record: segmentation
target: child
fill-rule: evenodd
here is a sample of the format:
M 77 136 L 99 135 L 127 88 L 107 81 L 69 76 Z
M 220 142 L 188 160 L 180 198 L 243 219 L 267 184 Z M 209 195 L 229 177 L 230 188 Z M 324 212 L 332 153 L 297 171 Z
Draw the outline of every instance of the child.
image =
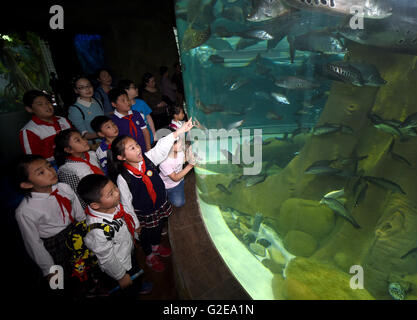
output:
M 138 89 L 134 82 L 130 80 L 122 80 L 118 83 L 118 87 L 126 90 L 129 99 L 132 105 L 130 109 L 137 111 L 142 115 L 143 119 L 147 126 L 149 133 L 150 133 L 151 145 L 154 143 L 155 129 L 154 123 L 152 118 L 150 114 L 151 114 L 152 110 L 146 103 L 144 100 L 138 98 Z
M 184 183 L 184 177 L 194 166 L 194 162 L 190 160 L 184 169 L 183 165 L 186 160 L 185 158 L 185 154 L 183 150 L 183 144 L 181 138 L 180 140 L 175 141 L 169 155 L 159 166 L 160 170 L 160 176 L 164 183 L 169 201 L 171 202 L 174 207 L 180 207 L 185 204 Z
M 145 123 L 140 113 L 136 111 L 131 111 L 131 104 L 129 100 L 128 96 L 125 90 L 119 88 L 115 88 L 109 91 L 109 98 L 112 104 L 116 109 L 113 114 L 111 118 L 116 125 L 118 126 L 120 135 L 129 135 L 136 140 L 143 150 L 149 151 L 151 147 L 150 139 L 150 135 Z
M 62 183 L 58 183 L 58 177 L 54 168 L 42 157 L 38 155 L 24 155 L 19 159 L 16 169 L 16 180 L 18 188 L 26 195 L 16 210 L 16 219 L 23 238 L 24 245 L 29 255 L 39 267 L 43 275 L 48 281 L 53 275 L 50 268 L 55 265 L 61 265 L 64 269 L 64 278 L 72 274 L 72 268 L 70 264 L 70 253 L 65 243 L 74 221 L 81 221 L 86 218 L 84 212 L 76 195 L 69 185 Z
M 176 130 L 182 127 L 182 126 L 184 122 L 185 113 L 184 112 L 183 107 L 179 106 L 171 106 L 170 109 L 171 123 L 169 124 L 169 128 L 172 130 Z
M 103 106 L 104 111 L 105 115 L 109 115 L 110 116 L 113 112 L 114 111 L 108 97 L 108 93 L 112 88 L 112 77 L 109 71 L 110 70 L 104 69 L 106 68 L 102 68 L 96 71 L 96 80 L 97 80 L 99 84 L 94 92 L 94 98 L 100 102 Z
M 90 147 L 87 140 L 83 138 L 79 132 L 75 129 L 68 129 L 60 132 L 55 138 L 55 143 L 56 147 L 54 152 L 56 161 L 58 166 L 58 175 L 59 181 L 69 184 L 74 191 L 76 192 L 79 181 L 86 175 L 93 173 L 104 175 L 98 162 L 96 154 L 94 151 L 89 151 Z M 79 198 L 83 209 L 87 206 L 81 198 Z
M 20 130 L 19 136 L 21 145 L 25 154 L 36 154 L 40 155 L 55 165 L 53 152 L 54 148 L 54 139 L 57 133 L 61 131 L 72 127 L 69 121 L 65 118 L 54 115 L 54 109 L 52 103 L 52 98 L 47 94 L 38 90 L 30 90 L 25 93 L 23 97 L 23 102 L 25 106 L 25 110 L 29 113 L 33 115 L 31 120 Z
M 118 128 L 110 118 L 106 116 L 98 116 L 92 120 L 91 125 L 93 129 L 102 140 L 98 148 L 97 147 L 96 154 L 98 159 L 101 167 L 104 173 L 107 174 L 107 150 L 109 150 L 114 139 L 118 136 L 119 132 Z
M 172 206 L 167 200 L 165 187 L 155 167 L 166 158 L 174 142 L 178 137 L 191 129 L 193 125 L 190 119 L 182 128 L 158 140 L 156 146 L 143 155 L 140 147 L 135 140 L 127 136 L 120 136 L 113 141 L 111 150 L 112 156 L 112 164 L 109 168 L 112 179 L 117 181 L 121 196 L 121 201 L 127 212 L 135 212 L 142 227 L 140 238 L 140 242 L 146 256 L 146 264 L 156 271 L 163 271 L 165 267 L 158 256 L 166 257 L 170 255 L 171 250 L 160 245 L 161 239 L 161 227 L 160 220 L 170 215 L 172 211 Z
M 133 255 L 134 244 L 134 240 L 140 232 L 140 226 L 137 218 L 133 211 L 126 211 L 124 206 L 120 202 L 120 194 L 116 185 L 106 176 L 94 174 L 90 174 L 82 179 L 78 186 L 77 191 L 83 201 L 89 205 L 86 210 L 87 216 L 87 224 L 90 230 L 84 238 L 85 244 L 97 257 L 101 269 L 116 282 L 110 287 L 114 287 L 118 284 L 122 290 L 130 287 L 128 292 L 132 293 L 136 290 L 137 286 L 133 285 L 131 277 L 132 276 L 142 270 L 137 265 L 136 259 Z M 138 293 L 149 293 L 151 289 L 151 284 L 147 283 Z
M 70 106 L 68 110 L 68 118 L 79 131 L 84 139 L 88 139 L 93 146 L 98 142 L 98 136 L 93 130 L 90 125 L 91 121 L 98 115 L 104 115 L 103 107 L 100 102 L 93 98 L 94 90 L 89 80 L 84 76 L 78 76 L 73 79 L 73 88 L 78 97 L 74 105 Z

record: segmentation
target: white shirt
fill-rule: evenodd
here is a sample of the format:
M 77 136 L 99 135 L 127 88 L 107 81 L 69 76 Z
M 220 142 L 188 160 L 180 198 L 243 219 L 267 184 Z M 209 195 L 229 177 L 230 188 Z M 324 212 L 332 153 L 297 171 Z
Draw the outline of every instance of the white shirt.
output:
M 174 138 L 173 133 L 170 134 L 162 138 L 160 138 L 154 148 L 153 148 L 144 154 L 157 166 L 158 165 L 167 158 L 173 144 L 179 138 Z M 127 212 L 135 212 L 132 203 L 133 198 L 127 183 L 125 179 L 119 174 L 117 178 L 117 183 L 120 193 L 121 198 L 121 202 Z M 139 163 L 139 170 L 141 167 L 141 163 Z
M 116 220 L 120 228 L 114 228 L 115 233 L 112 240 L 108 240 L 104 234 L 103 230 L 99 228 L 93 229 L 83 238 L 86 245 L 97 257 L 100 269 L 114 279 L 119 280 L 124 276 L 126 272 L 132 268 L 131 255 L 134 245 L 132 236 L 128 229 L 126 224 L 122 218 Z M 88 214 L 86 219 L 87 225 L 95 223 L 104 223 L 108 224 L 113 221 L 113 216 L 119 212 L 120 206 L 118 206 L 113 213 L 103 213 L 93 210 L 89 207 L 90 213 L 97 217 L 93 217 Z M 135 225 L 135 231 L 139 226 L 139 222 L 135 214 L 133 214 L 124 207 L 124 210 L 133 217 Z
M 54 236 L 63 230 L 71 223 L 68 213 L 64 207 L 65 217 L 63 217 L 61 209 L 57 201 L 55 196 L 51 196 L 47 193 L 42 193 L 32 192 L 30 198 L 24 198 L 16 210 L 15 217 L 21 232 L 25 247 L 29 255 L 37 264 L 40 268 L 44 276 L 50 274 L 50 269 L 54 264 L 52 257 L 45 248 L 41 238 L 48 238 Z M 58 183 L 52 187 L 52 192 L 58 188 L 58 193 L 71 201 L 72 206 L 72 210 L 71 214 L 74 219 L 78 221 L 85 219 L 85 214 L 76 195 L 69 185 L 62 183 Z

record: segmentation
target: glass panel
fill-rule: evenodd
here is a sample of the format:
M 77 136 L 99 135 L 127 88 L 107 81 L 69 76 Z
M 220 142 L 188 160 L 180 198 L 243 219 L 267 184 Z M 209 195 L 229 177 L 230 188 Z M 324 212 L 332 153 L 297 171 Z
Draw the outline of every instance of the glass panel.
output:
M 208 0 L 190 1 L 176 1 L 176 14 L 188 114 L 201 125 L 191 133 L 192 147 L 199 163 L 195 168 L 200 209 L 208 231 L 219 252 L 232 272 L 253 299 L 417 299 L 417 231 L 416 180 L 417 92 L 413 87 L 417 80 L 415 69 L 417 48 L 417 4 L 411 0 L 360 1 L 356 0 Z

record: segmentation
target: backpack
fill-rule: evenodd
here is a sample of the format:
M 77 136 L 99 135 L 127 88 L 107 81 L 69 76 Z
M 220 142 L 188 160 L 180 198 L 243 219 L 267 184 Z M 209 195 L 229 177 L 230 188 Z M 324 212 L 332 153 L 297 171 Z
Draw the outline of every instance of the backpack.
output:
M 68 108 L 74 107 L 78 109 L 82 116 L 82 119 L 85 120 L 85 115 L 81 108 L 78 106 L 74 104 L 75 105 L 73 105 Z M 91 99 L 93 99 L 97 102 L 103 111 L 104 113 L 104 108 L 102 103 L 98 100 L 94 98 Z

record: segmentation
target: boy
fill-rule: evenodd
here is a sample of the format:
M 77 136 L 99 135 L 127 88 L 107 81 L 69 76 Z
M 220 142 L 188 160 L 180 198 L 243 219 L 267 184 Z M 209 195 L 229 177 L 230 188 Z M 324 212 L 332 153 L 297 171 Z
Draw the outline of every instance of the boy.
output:
M 130 294 L 134 294 L 137 289 L 137 285 L 133 285 L 131 277 L 142 270 L 137 266 L 135 257 L 132 256 L 135 237 L 137 238 L 140 230 L 139 222 L 135 214 L 131 214 L 125 211 L 120 201 L 120 195 L 119 190 L 115 184 L 106 176 L 94 174 L 90 174 L 82 179 L 78 186 L 77 191 L 80 196 L 88 205 L 86 212 L 87 216 L 86 223 L 90 230 L 84 238 L 85 244 L 97 257 L 100 268 L 115 281 L 113 286 L 119 285 L 121 289 L 130 288 L 125 293 Z M 151 284 L 145 283 L 138 293 L 149 293 L 151 289 Z
M 47 94 L 38 90 L 30 90 L 25 93 L 23 97 L 23 102 L 25 106 L 25 110 L 32 115 L 32 119 L 20 130 L 19 137 L 20 143 L 23 150 L 24 154 L 39 154 L 55 166 L 53 153 L 54 147 L 54 139 L 57 133 L 61 131 L 72 127 L 69 121 L 63 117 L 55 116 L 51 97 Z
M 107 174 L 107 150 L 111 149 L 111 144 L 116 137 L 117 137 L 119 133 L 119 129 L 115 124 L 109 117 L 105 116 L 96 116 L 91 122 L 91 126 L 92 128 L 102 140 L 99 146 L 96 151 L 97 157 L 100 163 L 100 165 L 104 173 Z
M 119 135 L 128 135 L 135 139 L 142 149 L 148 151 L 151 149 L 150 135 L 146 125 L 140 113 L 136 111 L 131 111 L 131 103 L 125 90 L 120 88 L 114 88 L 109 91 L 109 98 L 112 104 L 115 109 L 114 114 L 110 117 L 119 129 Z

